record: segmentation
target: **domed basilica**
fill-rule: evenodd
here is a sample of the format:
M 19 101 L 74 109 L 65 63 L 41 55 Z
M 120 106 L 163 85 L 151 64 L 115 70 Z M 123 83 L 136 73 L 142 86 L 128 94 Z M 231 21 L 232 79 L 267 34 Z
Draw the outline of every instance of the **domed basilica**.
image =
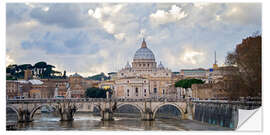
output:
M 115 81 L 114 97 L 117 98 L 153 98 L 166 97 L 172 92 L 171 90 L 173 86 L 173 79 L 171 70 L 168 69 L 163 66 L 161 62 L 160 62 L 158 66 L 155 60 L 155 56 L 152 51 L 148 48 L 144 38 L 140 48 L 136 51 L 134 57 L 133 56 L 132 67 L 128 61 L 125 67 L 118 72 L 117 73 L 117 78 Z

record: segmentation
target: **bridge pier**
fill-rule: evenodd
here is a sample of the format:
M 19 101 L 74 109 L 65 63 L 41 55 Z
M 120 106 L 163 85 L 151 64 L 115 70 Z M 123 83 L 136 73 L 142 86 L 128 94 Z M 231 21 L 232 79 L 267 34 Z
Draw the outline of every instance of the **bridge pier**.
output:
M 61 103 L 63 104 L 59 104 L 58 107 L 58 111 L 60 115 L 61 118 L 60 121 L 72 121 L 74 120 L 73 117 L 75 113 L 77 110 L 76 106 L 74 104 L 73 106 L 68 103 L 69 104 Z
M 101 112 L 101 115 L 102 119 L 100 120 L 105 121 L 113 121 L 114 120 L 113 115 L 113 111 L 112 113 L 111 109 L 107 108 L 105 110 Z
M 146 108 L 144 112 L 142 112 L 141 116 L 141 120 L 146 121 L 153 121 L 154 120 L 154 116 L 152 110 L 150 108 Z
M 18 122 L 32 122 L 33 120 L 30 116 L 30 111 L 27 109 L 21 109 L 21 107 L 18 111 L 19 115 L 18 118 Z
M 182 119 L 184 119 L 193 120 L 194 118 L 194 107 L 192 103 L 188 102 L 187 104 L 186 102 L 186 108 L 185 112 L 182 117 Z

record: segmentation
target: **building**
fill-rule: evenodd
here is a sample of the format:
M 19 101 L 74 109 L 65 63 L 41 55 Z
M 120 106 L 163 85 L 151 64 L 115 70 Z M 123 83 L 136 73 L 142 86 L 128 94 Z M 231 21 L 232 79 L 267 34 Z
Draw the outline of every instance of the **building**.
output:
M 28 80 L 32 79 L 32 71 L 30 69 L 26 69 L 25 71 L 24 69 L 24 80 Z
M 191 90 L 192 88 L 192 96 L 193 98 L 204 99 L 202 100 L 209 99 L 228 99 L 228 93 L 225 88 L 225 83 L 223 81 L 219 81 L 221 82 L 218 82 L 214 84 L 215 83 L 201 84 L 193 84 Z
M 231 76 L 231 75 L 233 76 L 236 72 L 238 70 L 237 67 L 231 66 L 224 66 L 220 67 L 216 67 L 215 69 L 213 68 L 214 69 L 209 69 L 206 73 L 207 79 L 206 83 L 216 83 L 220 81 L 224 80 L 224 76 Z
M 31 85 L 31 87 L 29 91 L 29 97 L 27 98 L 48 98 L 49 96 L 48 90 L 46 85 L 43 84 L 45 83 L 41 81 L 36 79 L 32 79 L 34 80 L 29 80 L 29 82 Z
M 47 88 L 46 87 L 47 91 L 46 89 L 47 94 L 47 98 L 55 98 L 56 94 L 57 96 L 61 96 L 66 97 L 66 94 L 68 87 L 69 80 L 67 79 L 61 78 L 63 79 L 58 78 L 60 79 L 41 79 L 42 82 L 44 82 L 43 86 L 44 84 Z M 57 90 L 57 95 L 55 92 L 56 88 Z
M 77 73 L 74 74 L 69 77 L 70 93 L 71 98 L 80 98 L 84 97 L 86 89 L 89 88 L 93 87 L 94 81 L 92 80 L 87 80 Z
M 107 81 L 103 81 L 98 84 L 99 88 L 106 89 L 104 90 L 111 89 L 112 89 L 113 91 L 115 82 L 114 80 L 105 80 Z
M 117 72 L 112 72 L 108 73 L 110 80 L 115 80 L 117 77 Z
M 19 82 L 16 80 L 7 80 L 6 83 L 6 92 L 7 98 L 16 98 L 19 94 L 19 90 L 20 86 L 19 88 Z
M 171 70 L 165 68 L 161 62 L 157 65 L 153 52 L 148 48 L 144 39 L 140 47 L 135 53 L 132 63 L 127 62 L 126 66 L 118 72 L 117 71 L 117 76 L 115 82 L 114 97 L 117 98 L 156 98 L 169 96 L 171 94 L 177 95 L 172 87 L 174 87 L 173 83 L 173 76 Z
M 195 79 L 204 79 L 208 76 L 206 76 L 207 70 L 202 68 L 198 68 L 196 69 L 181 69 L 180 72 L 180 76 L 182 76 L 182 78 L 187 79 L 192 79 L 190 78 Z

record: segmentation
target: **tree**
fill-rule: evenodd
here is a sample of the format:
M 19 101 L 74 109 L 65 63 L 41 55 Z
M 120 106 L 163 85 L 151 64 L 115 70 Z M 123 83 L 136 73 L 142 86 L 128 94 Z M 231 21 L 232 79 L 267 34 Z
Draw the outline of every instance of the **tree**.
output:
M 35 74 L 41 78 L 66 78 L 66 75 L 62 76 L 62 73 L 58 71 L 53 70 L 54 67 L 55 69 L 55 66 L 47 64 L 46 62 L 39 62 L 33 65 L 35 66 L 30 65 L 32 64 L 25 64 L 19 65 L 13 64 L 15 65 L 10 65 L 6 67 L 7 79 L 23 79 L 24 77 L 24 71 L 28 69 L 31 70 L 32 70 L 33 75 L 35 73 L 37 73 Z
M 202 84 L 205 82 L 199 79 L 182 79 L 184 80 L 180 80 L 175 83 L 175 87 L 190 88 L 191 88 L 192 84 Z
M 106 91 L 108 91 L 100 88 L 91 87 L 93 88 L 87 88 L 87 90 L 85 92 L 85 97 L 90 98 L 106 98 Z
M 107 76 L 102 72 L 101 73 L 93 76 L 89 76 L 88 79 L 93 80 L 97 80 L 101 81 L 102 79 L 107 80 L 110 78 Z
M 233 95 L 237 97 L 243 96 L 243 92 L 249 95 L 250 96 L 261 96 L 261 56 L 262 58 L 261 51 L 261 35 L 254 35 L 244 39 L 243 39 L 241 44 L 238 44 L 234 52 L 229 52 L 226 58 L 225 64 L 229 65 L 233 65 L 239 68 L 237 69 L 239 70 L 233 71 L 234 76 L 233 81 L 237 81 L 240 87 L 238 89 L 232 90 L 234 89 L 228 90 L 228 91 L 232 93 L 236 93 L 233 91 L 239 90 L 237 91 L 242 91 L 242 94 L 238 92 L 238 95 Z

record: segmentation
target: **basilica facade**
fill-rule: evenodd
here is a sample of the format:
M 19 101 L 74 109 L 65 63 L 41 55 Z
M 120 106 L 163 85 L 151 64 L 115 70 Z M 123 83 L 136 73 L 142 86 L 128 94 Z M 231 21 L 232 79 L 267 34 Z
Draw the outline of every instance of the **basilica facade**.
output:
M 144 39 L 140 47 L 136 52 L 134 56 L 131 65 L 128 61 L 124 68 L 117 72 L 116 78 L 114 86 L 114 98 L 134 98 L 132 99 L 141 98 L 155 98 L 166 97 L 174 93 L 174 86 L 173 75 L 171 71 L 163 66 L 161 62 L 157 65 L 154 53 L 148 48 L 146 43 Z

